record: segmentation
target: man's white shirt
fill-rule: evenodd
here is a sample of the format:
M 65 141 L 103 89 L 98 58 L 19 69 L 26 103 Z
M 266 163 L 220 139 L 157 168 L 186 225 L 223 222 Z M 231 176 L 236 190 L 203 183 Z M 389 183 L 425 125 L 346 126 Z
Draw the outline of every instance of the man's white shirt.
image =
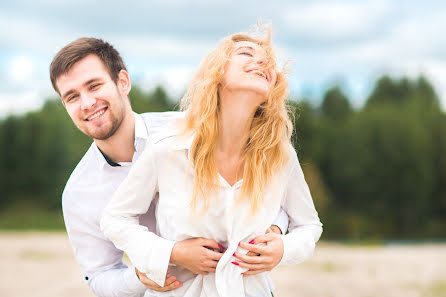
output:
M 111 166 L 104 157 L 94 142 L 92 144 L 71 175 L 64 190 L 62 198 L 62 206 L 66 228 L 77 262 L 81 265 L 86 282 L 98 297 L 113 296 L 143 296 L 147 288 L 137 278 L 134 267 L 127 267 L 122 261 L 123 252 L 115 247 L 111 241 L 106 238 L 100 229 L 100 221 L 103 210 L 110 200 L 116 190 L 128 174 L 132 165 L 139 157 L 144 148 L 148 136 L 153 134 L 164 128 L 168 124 L 182 117 L 183 113 L 173 112 L 135 114 L 135 152 L 132 162 L 119 163 L 120 166 Z M 151 232 L 156 232 L 155 212 L 155 199 L 147 212 L 139 217 L 140 224 L 149 228 Z M 288 216 L 282 210 L 274 222 L 284 233 L 288 225 Z

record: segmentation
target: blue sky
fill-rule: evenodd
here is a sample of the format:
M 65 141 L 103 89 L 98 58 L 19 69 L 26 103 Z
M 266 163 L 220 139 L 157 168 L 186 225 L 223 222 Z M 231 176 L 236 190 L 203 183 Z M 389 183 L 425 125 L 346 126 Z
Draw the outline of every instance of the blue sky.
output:
M 0 117 L 10 113 L 18 113 L 40 107 L 45 98 L 56 95 L 52 89 L 48 75 L 48 67 L 54 54 L 67 43 L 81 36 L 91 36 L 103 38 L 113 44 L 122 54 L 129 70 L 133 83 L 148 91 L 158 84 L 164 85 L 172 96 L 179 98 L 186 87 L 189 79 L 201 60 L 222 37 L 240 31 L 245 31 L 259 19 L 272 22 L 274 33 L 274 41 L 279 53 L 279 61 L 291 60 L 290 86 L 293 98 L 311 97 L 315 104 L 319 103 L 323 92 L 335 83 L 341 84 L 355 106 L 361 106 L 373 86 L 374 81 L 382 74 L 415 77 L 422 73 L 433 83 L 442 101 L 442 107 L 446 108 L 446 38 L 442 31 L 446 26 L 446 1 L 387 1 L 383 0 L 367 1 L 286 1 L 250 1 L 214 0 L 185 1 L 175 0 L 153 1 L 88 1 L 84 0 L 70 1 L 34 1 L 16 0 L 0 2 Z

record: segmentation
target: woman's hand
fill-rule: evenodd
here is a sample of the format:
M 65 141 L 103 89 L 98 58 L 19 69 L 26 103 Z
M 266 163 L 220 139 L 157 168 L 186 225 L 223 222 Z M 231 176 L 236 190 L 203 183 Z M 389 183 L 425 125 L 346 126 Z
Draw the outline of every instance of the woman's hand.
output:
M 250 251 L 245 255 L 236 252 L 234 256 L 242 261 L 235 262 L 241 267 L 249 269 L 242 275 L 247 276 L 258 274 L 266 271 L 270 271 L 279 264 L 282 258 L 284 249 L 282 239 L 279 234 L 281 234 L 280 228 L 274 225 L 267 229 L 267 231 L 265 235 L 258 236 L 248 243 L 240 242 L 240 247 Z
M 169 276 L 170 272 L 168 269 L 167 274 L 165 282 L 163 287 L 160 286 L 153 281 L 148 278 L 145 274 L 141 272 L 135 267 L 135 271 L 137 275 L 139 280 L 149 289 L 154 290 L 160 292 L 164 292 L 176 289 L 182 286 L 181 282 L 177 281 L 175 276 Z
M 224 247 L 219 244 L 214 240 L 202 238 L 193 238 L 174 243 L 174 244 L 171 254 L 170 262 L 174 264 L 179 265 L 189 270 L 195 274 L 201 274 L 205 275 L 209 273 L 215 273 L 216 267 L 223 254 Z

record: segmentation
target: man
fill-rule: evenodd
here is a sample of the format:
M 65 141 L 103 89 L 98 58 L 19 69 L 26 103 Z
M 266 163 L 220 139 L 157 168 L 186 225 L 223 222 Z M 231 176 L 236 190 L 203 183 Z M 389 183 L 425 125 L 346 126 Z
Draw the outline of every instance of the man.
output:
M 57 53 L 50 66 L 50 76 L 54 88 L 61 97 L 62 102 L 73 122 L 84 133 L 94 141 L 69 178 L 63 193 L 62 204 L 66 228 L 76 259 L 82 267 L 86 282 L 97 296 L 143 296 L 147 288 L 158 291 L 166 291 L 178 288 L 182 283 L 173 276 L 167 276 L 163 288 L 156 284 L 135 268 L 126 266 L 122 261 L 123 253 L 114 246 L 100 231 L 99 223 L 103 209 L 107 204 L 114 192 L 127 175 L 133 163 L 138 158 L 144 147 L 147 137 L 168 123 L 181 117 L 181 113 L 169 112 L 138 115 L 132 111 L 128 95 L 131 88 L 130 78 L 120 55 L 111 45 L 99 39 L 91 38 L 80 38 L 66 46 Z M 170 262 L 184 267 L 195 273 L 215 272 L 215 268 L 222 254 L 222 247 L 212 239 L 194 238 L 175 243 L 171 252 Z M 283 253 L 283 248 L 278 240 L 272 242 L 261 257 L 253 257 L 256 269 L 250 272 L 254 274 L 271 269 L 279 263 Z M 140 224 L 155 232 L 154 204 L 147 213 L 140 217 Z M 287 229 L 288 217 L 282 212 L 275 223 L 282 231 Z

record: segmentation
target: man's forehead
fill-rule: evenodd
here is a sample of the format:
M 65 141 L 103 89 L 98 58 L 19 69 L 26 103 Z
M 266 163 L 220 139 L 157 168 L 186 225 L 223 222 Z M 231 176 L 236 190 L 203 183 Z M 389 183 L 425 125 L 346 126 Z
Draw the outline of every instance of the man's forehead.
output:
M 62 89 L 70 88 L 77 85 L 82 84 L 94 78 L 102 77 L 103 78 L 109 78 L 110 76 L 103 62 L 97 56 L 92 54 L 87 56 L 73 64 L 69 71 L 61 75 L 56 79 L 56 83 L 62 94 L 64 92 Z

